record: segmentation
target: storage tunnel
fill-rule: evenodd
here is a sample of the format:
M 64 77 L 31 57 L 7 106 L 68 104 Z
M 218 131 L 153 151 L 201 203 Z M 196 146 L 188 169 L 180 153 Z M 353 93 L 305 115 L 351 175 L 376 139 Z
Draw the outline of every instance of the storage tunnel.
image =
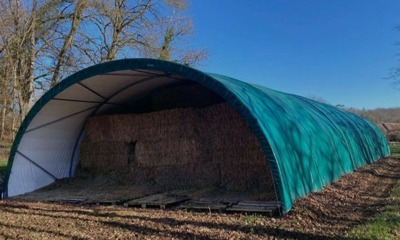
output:
M 206 108 L 226 103 L 245 123 L 255 137 L 263 155 L 263 160 L 267 162 L 265 172 L 273 181 L 273 192 L 282 205 L 283 212 L 288 212 L 292 207 L 294 201 L 312 192 L 317 191 L 337 180 L 342 176 L 390 154 L 386 138 L 374 124 L 354 114 L 327 104 L 321 103 L 296 95 L 284 93 L 217 74 L 205 73 L 189 67 L 170 62 L 151 59 L 125 59 L 100 64 L 84 69 L 66 78 L 51 89 L 35 103 L 21 125 L 12 147 L 4 183 L 4 197 L 9 197 L 33 191 L 50 184 L 56 180 L 74 177 L 80 161 L 81 149 L 85 139 L 85 127 L 88 123 L 88 119 L 114 114 L 141 113 L 149 114 L 156 111 L 176 108 L 195 107 Z M 163 101 L 163 89 L 178 89 L 187 87 L 196 89 L 193 93 L 177 99 Z M 133 140 L 130 148 L 140 147 Z M 158 92 L 158 98 L 148 98 Z

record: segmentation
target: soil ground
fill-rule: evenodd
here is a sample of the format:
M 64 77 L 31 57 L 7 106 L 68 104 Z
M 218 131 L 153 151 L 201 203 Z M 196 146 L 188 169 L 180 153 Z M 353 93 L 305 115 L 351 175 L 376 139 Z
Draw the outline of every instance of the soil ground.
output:
M 36 202 L 25 200 L 9 200 L 0 202 L 0 238 L 19 239 L 349 239 L 347 232 L 351 229 L 368 221 L 381 212 L 390 201 L 390 194 L 393 188 L 399 183 L 400 175 L 400 159 L 391 158 L 378 161 L 342 178 L 337 182 L 295 203 L 293 210 L 286 217 L 280 218 L 265 217 L 257 215 L 206 213 L 196 213 L 177 210 L 141 209 L 126 208 L 115 206 L 98 206 L 76 205 Z

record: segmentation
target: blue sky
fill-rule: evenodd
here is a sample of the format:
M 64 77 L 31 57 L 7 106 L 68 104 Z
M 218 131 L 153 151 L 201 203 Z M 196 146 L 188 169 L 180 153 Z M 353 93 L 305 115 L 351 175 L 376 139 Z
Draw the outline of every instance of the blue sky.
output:
M 334 105 L 340 104 L 350 107 L 371 109 L 381 107 L 400 107 L 400 90 L 395 90 L 392 84 L 393 80 L 387 79 L 390 69 L 400 64 L 400 59 L 395 56 L 400 49 L 395 43 L 400 41 L 400 32 L 394 28 L 400 24 L 400 0 L 331 0 L 293 0 L 289 1 L 251 0 L 192 0 L 189 15 L 193 19 L 196 31 L 193 40 L 193 45 L 207 49 L 209 54 L 207 61 L 197 67 L 204 71 L 227 75 L 248 82 L 260 84 L 273 89 L 309 97 L 319 97 Z

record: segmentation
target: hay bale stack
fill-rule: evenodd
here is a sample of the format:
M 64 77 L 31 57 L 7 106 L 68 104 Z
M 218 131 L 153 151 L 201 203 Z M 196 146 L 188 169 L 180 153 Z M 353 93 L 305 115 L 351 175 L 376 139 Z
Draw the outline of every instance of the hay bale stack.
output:
M 257 139 L 247 124 L 239 114 L 227 104 L 223 103 L 205 109 L 203 113 L 203 130 L 204 134 L 208 140 L 210 145 L 212 162 L 217 166 L 219 174 L 219 184 L 229 190 L 260 192 L 273 190 L 272 180 L 266 158 Z
M 181 186 L 184 182 L 186 185 L 191 183 L 191 175 L 193 164 L 197 162 L 201 156 L 201 143 L 196 132 L 198 121 L 196 112 L 192 109 L 174 109 L 152 113 L 140 114 L 96 116 L 89 119 L 85 129 L 86 136 L 81 145 L 81 156 L 80 169 L 90 169 L 96 174 L 114 170 L 121 172 L 121 177 L 128 179 L 134 184 L 148 183 L 176 186 Z
M 80 168 L 92 171 L 96 173 L 104 173 L 111 170 L 119 172 L 120 176 L 132 184 L 142 184 L 158 186 L 166 190 L 185 188 L 199 188 L 217 186 L 232 190 L 263 192 L 272 190 L 272 182 L 265 157 L 256 138 L 242 118 L 228 105 L 228 104 L 224 103 L 205 108 L 197 109 L 192 108 L 167 110 L 149 113 L 100 116 L 91 117 L 88 121 L 85 129 L 86 137 L 81 146 L 81 157 Z

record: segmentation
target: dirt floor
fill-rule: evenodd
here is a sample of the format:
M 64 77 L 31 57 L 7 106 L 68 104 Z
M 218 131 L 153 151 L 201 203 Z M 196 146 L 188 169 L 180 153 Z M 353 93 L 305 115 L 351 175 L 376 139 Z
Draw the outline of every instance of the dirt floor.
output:
M 356 172 L 345 176 L 334 184 L 297 202 L 288 216 L 281 218 L 275 218 L 241 214 L 197 213 L 180 210 L 170 210 L 127 208 L 115 206 L 98 206 L 76 205 L 10 200 L 0 202 L 0 238 L 37 239 L 347 239 L 347 231 L 356 226 L 364 223 L 379 213 L 390 200 L 389 195 L 394 186 L 400 181 L 400 159 L 383 159 Z

